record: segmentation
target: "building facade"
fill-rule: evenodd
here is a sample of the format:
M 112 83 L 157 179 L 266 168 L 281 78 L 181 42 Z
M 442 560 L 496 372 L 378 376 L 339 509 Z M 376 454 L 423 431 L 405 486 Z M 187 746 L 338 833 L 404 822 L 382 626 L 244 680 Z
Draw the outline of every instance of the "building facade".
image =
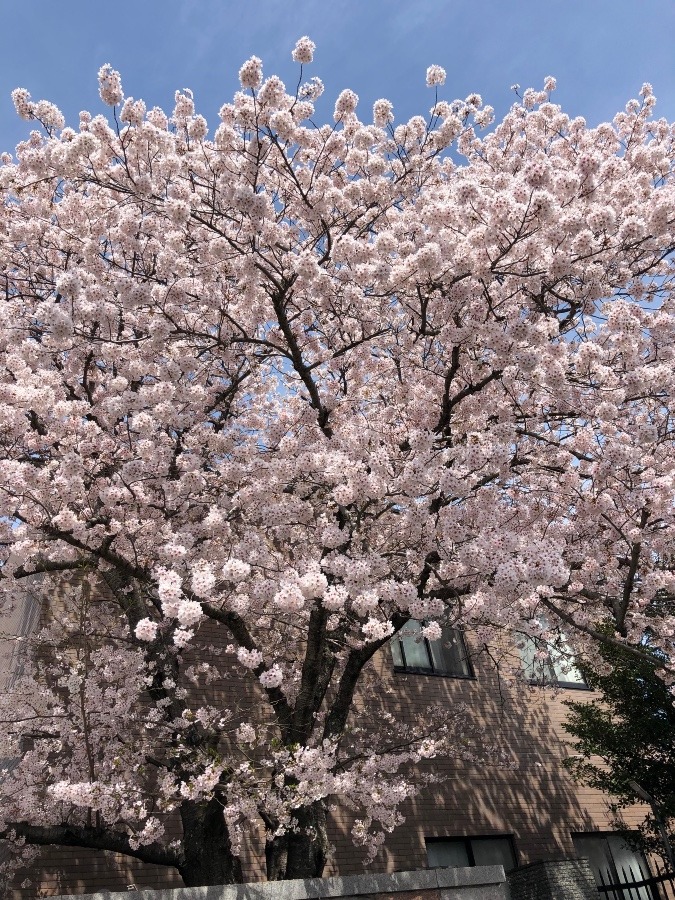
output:
M 566 714 L 565 700 L 590 696 L 573 667 L 552 662 L 540 663 L 535 685 L 506 677 L 493 652 L 456 633 L 446 635 L 447 640 L 431 645 L 412 634 L 380 651 L 374 662 L 378 693 L 358 700 L 366 714 L 375 720 L 382 710 L 395 714 L 401 721 L 412 720 L 421 708 L 431 705 L 452 711 L 463 705 L 484 731 L 486 751 L 480 762 L 467 763 L 452 759 L 427 762 L 441 780 L 424 790 L 403 809 L 406 821 L 389 836 L 369 870 L 376 872 L 406 871 L 440 865 L 461 866 L 501 864 L 507 869 L 539 861 L 588 857 L 595 868 L 617 872 L 624 865 L 642 862 L 612 832 L 608 796 L 573 783 L 561 763 L 569 751 L 562 725 Z M 183 884 L 176 870 L 144 864 L 109 852 L 51 847 L 43 849 L 28 870 L 18 873 L 7 894 L 13 900 L 101 891 L 179 887 Z M 349 836 L 353 818 L 349 811 L 341 808 L 331 816 L 330 836 L 334 851 L 325 875 L 351 875 L 363 871 L 363 854 L 354 847 Z M 24 637 L 37 622 L 35 603 L 6 623 L 5 630 Z M 1 674 L 7 686 L 22 663 L 15 650 L 21 644 L 8 639 Z M 245 853 L 243 863 L 247 881 L 264 878 L 264 860 Z M 644 808 L 635 807 L 624 816 L 629 827 L 644 818 Z M 536 665 L 526 646 L 520 650 L 524 667 Z

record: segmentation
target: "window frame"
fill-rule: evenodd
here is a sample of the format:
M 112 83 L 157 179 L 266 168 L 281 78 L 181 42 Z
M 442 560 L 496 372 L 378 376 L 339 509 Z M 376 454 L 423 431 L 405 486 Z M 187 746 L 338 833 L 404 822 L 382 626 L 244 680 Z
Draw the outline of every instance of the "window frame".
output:
M 505 873 L 517 869 L 520 865 L 519 856 L 514 835 L 513 833 L 496 834 L 439 836 L 425 837 L 425 850 L 430 844 L 447 843 L 451 843 L 463 844 L 469 863 L 469 867 L 477 867 L 472 842 L 476 841 L 501 839 L 506 841 L 509 845 L 514 863 L 513 867 L 507 870 L 505 866 Z M 442 866 L 434 866 L 432 867 L 428 865 L 428 848 L 427 851 L 427 868 L 442 868 Z
M 425 675 L 433 677 L 454 678 L 474 681 L 476 677 L 474 671 L 461 628 L 454 626 L 442 626 L 443 633 L 440 642 L 447 640 L 445 632 L 452 632 L 454 640 L 458 641 L 462 658 L 467 670 L 467 674 L 439 671 L 434 668 L 434 660 L 429 640 L 424 636 L 420 642 L 425 648 L 426 654 L 430 664 L 429 668 L 407 665 L 403 643 L 400 632 L 406 628 L 407 623 L 391 638 L 389 650 L 392 656 L 393 670 L 395 674 L 408 674 Z M 395 660 L 393 646 L 394 641 L 398 642 L 398 646 L 403 665 L 398 664 Z M 418 621 L 410 618 L 409 622 Z

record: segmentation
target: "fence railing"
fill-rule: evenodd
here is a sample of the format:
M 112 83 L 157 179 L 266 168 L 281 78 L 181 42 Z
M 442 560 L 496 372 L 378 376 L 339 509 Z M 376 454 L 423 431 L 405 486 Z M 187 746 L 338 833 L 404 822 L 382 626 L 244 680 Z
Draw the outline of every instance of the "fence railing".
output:
M 597 889 L 601 896 L 610 900 L 673 900 L 675 896 L 675 873 L 665 871 L 655 864 L 656 874 L 645 873 L 638 863 L 636 873 L 632 865 L 628 867 L 628 872 L 624 866 L 614 872 L 608 869 L 599 871 L 600 884 Z

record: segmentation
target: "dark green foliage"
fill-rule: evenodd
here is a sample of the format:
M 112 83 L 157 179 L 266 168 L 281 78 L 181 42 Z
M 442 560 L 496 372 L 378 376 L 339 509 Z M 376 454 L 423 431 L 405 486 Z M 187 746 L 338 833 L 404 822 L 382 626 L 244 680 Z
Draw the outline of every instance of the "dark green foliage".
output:
M 564 762 L 577 780 L 613 795 L 617 799 L 612 805 L 617 825 L 621 826 L 621 809 L 642 801 L 630 782 L 636 783 L 654 799 L 656 813 L 664 822 L 670 837 L 671 846 L 675 846 L 675 698 L 657 666 L 660 657 L 643 645 L 638 649 L 654 659 L 654 664 L 614 647 L 602 646 L 599 651 L 604 671 L 608 665 L 612 670 L 605 674 L 585 666 L 582 670 L 587 682 L 601 697 L 588 703 L 568 702 L 570 713 L 565 729 L 575 740 L 575 755 Z M 652 809 L 640 827 L 639 836 L 628 839 L 639 849 L 667 857 L 659 832 L 658 823 Z

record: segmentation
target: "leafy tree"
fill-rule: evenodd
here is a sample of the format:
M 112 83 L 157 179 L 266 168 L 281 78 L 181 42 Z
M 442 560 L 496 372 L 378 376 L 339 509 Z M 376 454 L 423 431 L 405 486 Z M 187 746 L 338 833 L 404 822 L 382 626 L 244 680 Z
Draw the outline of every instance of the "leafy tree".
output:
M 570 712 L 564 728 L 575 740 L 575 755 L 565 760 L 565 765 L 578 780 L 617 798 L 611 806 L 617 817 L 617 825 L 622 826 L 620 810 L 637 803 L 648 801 L 653 808 L 639 828 L 639 849 L 673 860 L 671 847 L 675 845 L 675 708 L 671 685 L 665 682 L 654 663 L 662 662 L 661 654 L 653 653 L 653 662 L 624 653 L 620 648 L 603 646 L 600 651 L 602 668 L 595 669 L 586 663 L 582 670 L 589 686 L 601 695 L 590 702 L 567 702 Z M 626 837 L 635 845 L 635 833 L 627 833 Z
M 5 604 L 23 604 L 25 579 L 41 579 L 54 615 L 35 639 L 24 676 L 2 702 L 0 757 L 17 760 L 0 785 L 0 836 L 14 846 L 61 844 L 108 849 L 176 868 L 189 886 L 241 880 L 238 849 L 263 823 L 269 878 L 319 875 L 328 854 L 326 811 L 336 797 L 357 811 L 352 837 L 373 855 L 420 782 L 420 760 L 470 751 L 471 725 L 460 711 L 420 712 L 416 721 L 399 722 L 383 705 L 368 662 L 410 618 L 422 621 L 425 640 L 440 640 L 442 625 L 459 623 L 486 641 L 511 629 L 545 642 L 562 623 L 582 657 L 600 641 L 636 644 L 655 596 L 673 591 L 672 414 L 675 345 L 672 252 L 675 242 L 672 125 L 654 118 L 650 85 L 610 123 L 591 128 L 551 103 L 552 77 L 541 91 L 528 90 L 491 132 L 492 111 L 477 94 L 451 102 L 438 98 L 446 73 L 431 65 L 426 81 L 436 94 L 430 114 L 395 125 L 391 102 L 378 99 L 368 122 L 358 118 L 358 95 L 342 91 L 329 124 L 314 123 L 323 85 L 313 77 L 292 94 L 253 57 L 240 70 L 241 91 L 223 107 L 212 138 L 188 91 L 177 92 L 172 115 L 124 95 L 119 74 L 106 65 L 99 71 L 100 97 L 114 109 L 114 121 L 84 112 L 75 131 L 51 103 L 14 91 L 18 115 L 41 125 L 0 167 L 0 480 Z M 674 622 L 665 611 L 654 618 L 655 642 L 669 652 Z M 303 37 L 292 54 L 301 66 L 312 62 L 313 43 Z

